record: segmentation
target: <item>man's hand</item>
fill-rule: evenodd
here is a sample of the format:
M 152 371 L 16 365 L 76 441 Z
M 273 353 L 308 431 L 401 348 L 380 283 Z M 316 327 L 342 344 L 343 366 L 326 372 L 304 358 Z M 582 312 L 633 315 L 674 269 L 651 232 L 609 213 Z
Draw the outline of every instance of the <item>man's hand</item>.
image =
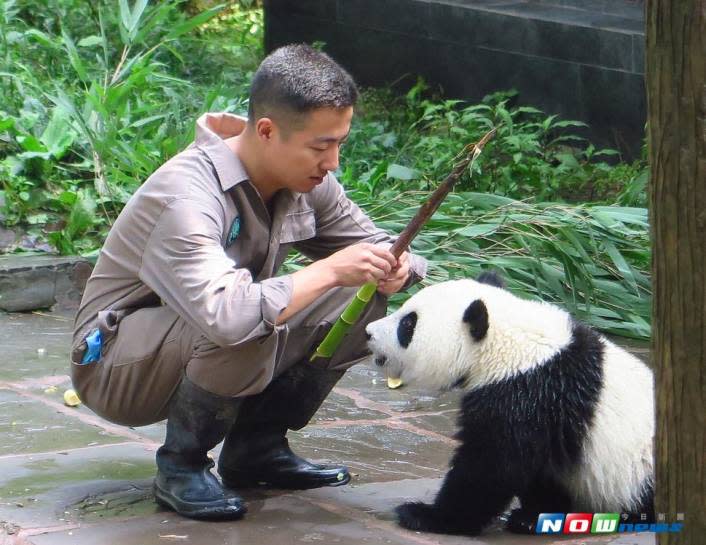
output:
M 377 282 L 387 278 L 398 264 L 397 261 L 389 250 L 383 247 L 368 243 L 362 243 L 349 246 L 333 254 L 320 262 L 329 270 L 333 277 L 335 285 L 347 287 L 361 286 L 368 282 Z
M 405 251 L 399 258 L 396 265 L 392 269 L 390 273 L 386 277 L 379 281 L 377 291 L 384 295 L 389 296 L 399 291 L 407 280 L 410 271 L 409 258 L 409 254 Z
M 387 248 L 369 243 L 362 243 L 349 246 L 292 274 L 292 296 L 288 306 L 280 314 L 276 320 L 277 325 L 286 322 L 290 317 L 304 308 L 329 289 L 339 286 L 348 287 L 358 287 L 368 282 L 378 282 L 378 292 L 388 296 L 398 291 L 405 282 L 409 273 L 409 256 L 405 251 L 397 261 Z

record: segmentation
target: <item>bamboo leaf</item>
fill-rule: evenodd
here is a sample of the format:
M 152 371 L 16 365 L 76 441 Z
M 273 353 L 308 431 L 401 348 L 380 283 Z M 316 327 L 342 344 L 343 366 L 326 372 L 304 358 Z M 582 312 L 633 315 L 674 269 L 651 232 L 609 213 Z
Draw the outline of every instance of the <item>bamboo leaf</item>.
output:
M 40 140 L 29 134 L 21 135 L 15 137 L 17 141 L 23 149 L 29 152 L 33 152 L 44 153 L 48 151 L 46 147 Z
M 124 30 L 129 33 L 130 29 L 131 19 L 132 21 L 131 11 L 128 4 L 127 0 L 119 0 L 119 8 L 121 25 Z
M 164 119 L 169 114 L 156 114 L 158 115 L 153 115 L 145 118 L 139 119 L 131 124 L 130 123 L 130 127 L 136 128 L 144 126 L 157 120 Z
M 84 38 L 79 41 L 77 45 L 80 47 L 92 47 L 98 45 L 102 45 L 103 39 L 99 36 L 92 35 Z
M 410 180 L 418 178 L 421 174 L 419 172 L 413 169 L 397 164 L 390 164 L 387 169 L 386 176 L 390 178 L 402 180 Z
M 182 23 L 177 25 L 166 35 L 165 39 L 168 40 L 174 39 L 189 32 L 207 21 L 219 13 L 225 8 L 225 4 L 219 5 L 204 11 Z
M 33 28 L 28 30 L 24 33 L 26 37 L 27 36 L 35 38 L 39 43 L 47 47 L 54 48 L 58 45 L 45 33 L 37 29 Z
M 455 234 L 466 237 L 479 237 L 489 235 L 495 232 L 499 228 L 501 224 L 496 223 L 492 224 L 480 224 L 472 225 L 455 230 Z
M 607 240 L 604 240 L 604 244 L 606 251 L 622 276 L 629 284 L 636 293 L 638 292 L 637 284 L 631 268 L 620 253 L 613 243 Z
M 81 81 L 87 81 L 88 77 L 84 66 L 79 54 L 73 41 L 62 27 L 62 36 L 69 58 L 69 60 L 76 73 Z
M 44 144 L 48 150 L 55 158 L 59 159 L 63 156 L 73 143 L 76 133 L 72 130 L 68 114 L 63 108 L 55 107 L 52 112 L 52 116 L 40 139 Z
M 136 0 L 135 4 L 132 11 L 130 19 L 130 26 L 129 31 L 130 35 L 134 38 L 138 28 L 140 20 L 148 3 L 149 0 Z

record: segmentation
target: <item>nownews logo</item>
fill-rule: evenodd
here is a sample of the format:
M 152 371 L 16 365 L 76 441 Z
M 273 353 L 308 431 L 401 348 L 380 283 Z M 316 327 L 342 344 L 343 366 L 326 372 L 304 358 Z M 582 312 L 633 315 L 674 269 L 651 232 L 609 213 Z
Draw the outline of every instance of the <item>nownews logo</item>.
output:
M 681 531 L 684 524 L 680 522 L 674 523 L 659 522 L 655 523 L 620 523 L 621 515 L 614 513 L 571 513 L 567 514 L 561 513 L 541 513 L 537 519 L 536 534 L 585 534 L 589 533 L 596 534 L 603 534 L 619 532 L 634 532 L 677 533 Z M 677 519 L 683 520 L 683 516 Z

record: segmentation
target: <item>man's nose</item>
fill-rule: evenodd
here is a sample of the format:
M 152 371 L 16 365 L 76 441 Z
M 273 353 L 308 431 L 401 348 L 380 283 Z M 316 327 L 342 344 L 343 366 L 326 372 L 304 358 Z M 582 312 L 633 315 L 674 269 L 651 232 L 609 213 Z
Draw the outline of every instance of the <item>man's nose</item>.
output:
M 336 145 L 330 147 L 327 151 L 325 156 L 321 164 L 322 170 L 330 171 L 334 171 L 338 168 L 339 164 L 339 147 Z

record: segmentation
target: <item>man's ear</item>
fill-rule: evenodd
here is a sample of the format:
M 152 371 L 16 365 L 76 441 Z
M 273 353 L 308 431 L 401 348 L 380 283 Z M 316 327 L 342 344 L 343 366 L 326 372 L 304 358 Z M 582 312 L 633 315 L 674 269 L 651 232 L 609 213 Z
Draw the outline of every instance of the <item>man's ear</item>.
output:
M 263 117 L 257 120 L 255 127 L 258 138 L 265 141 L 269 141 L 271 140 L 276 129 L 275 125 L 272 119 L 267 117 Z
M 469 324 L 470 333 L 475 341 L 480 341 L 486 336 L 489 326 L 487 309 L 482 300 L 476 298 L 468 307 L 464 313 L 463 318 L 463 322 Z

